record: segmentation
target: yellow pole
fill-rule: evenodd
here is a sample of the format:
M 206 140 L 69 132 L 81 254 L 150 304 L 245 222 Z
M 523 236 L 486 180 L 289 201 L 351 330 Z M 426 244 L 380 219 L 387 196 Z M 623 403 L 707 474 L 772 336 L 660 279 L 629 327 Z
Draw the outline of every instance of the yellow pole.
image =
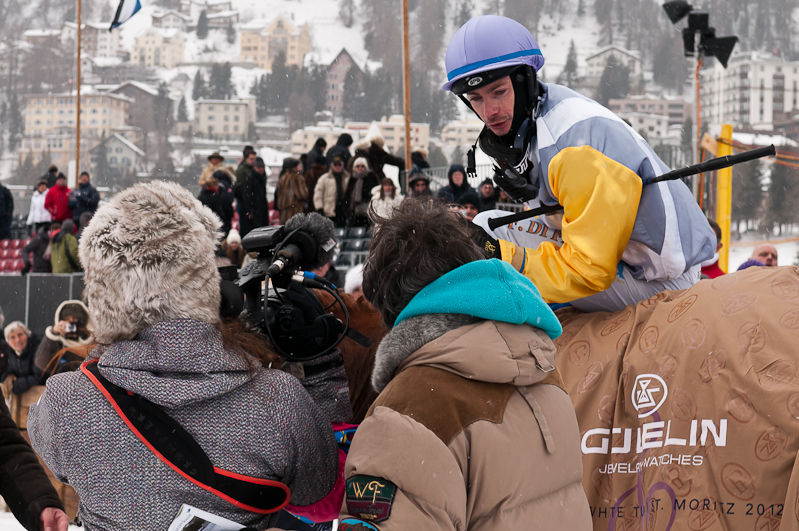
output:
M 722 231 L 722 246 L 719 252 L 719 266 L 725 273 L 729 272 L 729 257 L 731 210 L 732 172 L 732 167 L 718 170 L 717 175 L 716 220 Z M 718 157 L 732 155 L 732 135 L 733 129 L 731 125 L 725 124 L 722 127 L 721 134 L 718 145 Z

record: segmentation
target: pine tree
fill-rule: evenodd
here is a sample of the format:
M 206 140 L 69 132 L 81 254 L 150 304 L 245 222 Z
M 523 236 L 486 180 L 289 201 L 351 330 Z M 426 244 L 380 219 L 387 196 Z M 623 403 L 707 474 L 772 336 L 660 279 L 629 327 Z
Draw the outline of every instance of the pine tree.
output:
M 247 133 L 245 140 L 249 142 L 256 143 L 259 139 L 257 132 L 256 127 L 254 122 L 249 122 L 248 126 Z
M 109 186 L 114 183 L 109 182 L 111 168 L 108 161 L 106 145 L 107 141 L 104 136 L 103 138 L 98 146 L 94 151 L 93 162 L 93 179 L 95 186 Z
M 287 67 L 285 63 L 286 60 L 284 51 L 279 51 L 276 55 L 272 62 L 271 72 L 268 76 L 267 95 L 268 108 L 270 112 L 283 113 L 288 104 L 293 82 L 293 73 L 291 68 Z
M 767 207 L 765 213 L 766 226 L 771 229 L 775 227 L 779 228 L 779 233 L 783 234 L 786 226 L 795 223 L 797 219 L 796 204 L 796 196 L 799 189 L 799 173 L 795 168 L 775 163 L 772 167 L 768 192 Z
M 744 222 L 744 229 L 748 229 L 749 222 L 758 219 L 764 195 L 763 190 L 763 164 L 758 161 L 733 166 L 731 218 L 733 223 L 737 223 L 737 232 L 741 234 L 741 223 Z
M 354 18 L 355 6 L 354 0 L 340 0 L 339 14 L 339 18 L 345 27 L 349 28 L 353 26 L 354 22 Z
M 465 159 L 464 154 L 462 147 L 459 144 L 452 153 L 450 157 L 450 164 L 463 164 Z
M 177 109 L 177 121 L 183 123 L 189 121 L 185 96 L 183 98 L 182 96 Z
M 584 0 L 578 0 L 577 15 L 580 18 L 584 16 L 585 14 Z
M 429 155 L 428 156 L 428 162 L 431 167 L 443 167 L 448 165 L 448 162 L 440 146 L 431 142 L 428 146 Z
M 607 107 L 610 99 L 623 98 L 629 93 L 630 88 L 629 69 L 624 65 L 616 61 L 615 56 L 611 55 L 601 76 L 597 90 L 597 101 Z
M 196 101 L 207 96 L 207 91 L 206 82 L 201 69 L 198 69 L 194 79 L 192 94 L 192 99 Z
M 558 79 L 558 83 L 573 89 L 577 82 L 577 55 L 574 40 L 571 40 L 567 57 L 567 61 L 563 71 Z
M 234 44 L 236 40 L 236 32 L 233 26 L 232 22 L 230 22 L 226 30 L 226 39 L 229 44 Z
M 267 75 L 262 75 L 261 77 L 255 79 L 251 88 L 250 94 L 256 97 L 256 113 L 258 118 L 261 118 L 267 115 L 269 111 L 269 104 L 267 86 Z
M 464 25 L 467 21 L 471 19 L 474 8 L 472 0 L 461 0 L 455 14 L 454 21 L 456 27 L 460 27 Z
M 232 70 L 229 62 L 224 64 L 213 64 L 209 82 L 209 97 L 212 99 L 227 99 L 235 95 L 235 86 L 232 84 L 231 75 Z
M 19 105 L 16 92 L 10 90 L 7 94 L 7 99 L 9 103 L 8 114 L 8 146 L 10 151 L 15 151 L 19 145 L 24 126 L 24 120 Z
M 196 31 L 199 39 L 203 40 L 207 38 L 209 29 L 208 20 L 206 10 L 202 10 L 199 17 Z
M 360 121 L 364 97 L 363 82 L 357 67 L 353 65 L 348 71 L 344 82 L 342 108 L 342 117 L 356 121 Z

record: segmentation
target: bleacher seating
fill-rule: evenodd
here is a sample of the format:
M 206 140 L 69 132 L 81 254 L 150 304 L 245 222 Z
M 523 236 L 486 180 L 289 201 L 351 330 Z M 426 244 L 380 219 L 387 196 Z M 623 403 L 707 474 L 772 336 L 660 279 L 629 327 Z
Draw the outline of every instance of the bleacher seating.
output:
M 336 228 L 336 235 L 338 246 L 337 252 L 334 256 L 334 263 L 335 267 L 343 272 L 356 265 L 363 263 L 368 255 L 371 242 L 371 227 L 352 227 L 350 228 Z
M 21 249 L 31 240 L 26 238 L 24 239 L 12 239 L 0 240 L 0 274 L 11 274 L 20 272 L 24 267 L 24 263 L 21 257 Z

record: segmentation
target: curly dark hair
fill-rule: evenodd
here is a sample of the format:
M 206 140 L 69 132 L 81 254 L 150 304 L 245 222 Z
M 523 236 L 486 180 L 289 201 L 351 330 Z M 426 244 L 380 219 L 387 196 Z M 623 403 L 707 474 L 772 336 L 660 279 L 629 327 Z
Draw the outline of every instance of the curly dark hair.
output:
M 486 258 L 473 240 L 469 221 L 459 213 L 451 211 L 443 202 L 429 198 L 408 198 L 387 218 L 380 217 L 373 210 L 369 213 L 376 225 L 369 255 L 364 267 L 363 280 L 363 295 L 380 311 L 385 325 L 391 329 L 399 315 L 415 295 L 425 287 L 443 275 L 465 264 Z

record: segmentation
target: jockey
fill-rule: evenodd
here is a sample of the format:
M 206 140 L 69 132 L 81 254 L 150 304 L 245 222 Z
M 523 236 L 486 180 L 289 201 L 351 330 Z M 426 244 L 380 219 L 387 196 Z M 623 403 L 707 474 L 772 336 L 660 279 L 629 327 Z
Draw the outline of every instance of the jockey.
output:
M 525 27 L 510 18 L 484 15 L 470 20 L 454 34 L 446 53 L 447 80 L 442 89 L 453 92 L 486 124 L 476 142 L 496 163 L 495 183 L 513 199 L 531 208 L 561 204 L 564 212 L 541 216 L 490 230 L 487 220 L 511 213 L 493 210 L 478 214 L 474 220 L 496 244 L 494 256 L 509 262 L 532 281 L 548 303 L 570 303 L 583 311 L 616 311 L 665 290 L 687 289 L 699 281 L 701 263 L 714 255 L 715 235 L 686 185 L 678 180 L 643 186 L 641 181 L 670 171 L 646 141 L 621 119 L 600 104 L 565 87 L 538 81 L 535 74 L 545 62 L 536 40 Z

